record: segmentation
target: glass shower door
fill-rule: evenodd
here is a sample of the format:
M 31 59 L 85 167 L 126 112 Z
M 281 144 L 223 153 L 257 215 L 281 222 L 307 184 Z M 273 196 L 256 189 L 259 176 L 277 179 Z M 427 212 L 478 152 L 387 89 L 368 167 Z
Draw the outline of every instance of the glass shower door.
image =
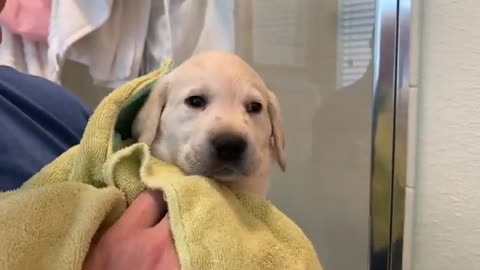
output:
M 257 70 L 280 100 L 286 135 L 287 170 L 284 174 L 277 170 L 272 179 L 272 187 L 269 198 L 301 227 L 313 242 L 325 270 L 352 270 L 385 269 L 386 259 L 380 256 L 378 262 L 371 262 L 372 251 L 388 250 L 390 230 L 390 194 L 392 129 L 391 115 L 373 110 L 377 101 L 376 94 L 375 50 L 374 33 L 378 31 L 376 21 L 377 5 L 375 0 L 271 0 L 253 1 L 237 0 L 236 5 L 236 51 Z M 388 95 L 382 104 L 387 107 L 392 105 Z M 387 147 L 375 149 L 376 144 L 382 144 Z

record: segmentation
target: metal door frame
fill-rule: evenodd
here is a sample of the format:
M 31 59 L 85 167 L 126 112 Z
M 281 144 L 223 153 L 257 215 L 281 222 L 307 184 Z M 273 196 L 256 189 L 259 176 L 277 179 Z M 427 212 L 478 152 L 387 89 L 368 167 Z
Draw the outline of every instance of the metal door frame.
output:
M 374 39 L 374 52 L 372 132 L 370 214 L 370 270 L 402 270 L 404 214 L 406 178 L 409 92 L 410 24 L 411 2 L 416 0 L 377 0 Z M 389 215 L 380 217 L 376 213 L 381 206 L 388 208 Z M 383 246 L 378 246 L 374 240 L 380 237 L 389 239 L 388 244 Z M 381 225 L 388 226 L 390 230 L 380 230 Z M 379 205 L 378 198 L 384 199 L 381 203 L 386 205 Z

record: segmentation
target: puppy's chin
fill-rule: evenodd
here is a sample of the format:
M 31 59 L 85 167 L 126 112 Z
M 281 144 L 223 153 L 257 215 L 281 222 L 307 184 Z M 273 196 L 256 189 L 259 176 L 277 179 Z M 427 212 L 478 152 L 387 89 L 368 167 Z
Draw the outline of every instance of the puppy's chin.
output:
M 207 173 L 209 177 L 222 182 L 230 182 L 239 181 L 240 179 L 245 177 L 245 174 L 240 172 L 237 169 L 225 167 L 218 170 Z
M 246 177 L 246 175 L 237 169 L 233 167 L 228 167 L 224 166 L 218 167 L 213 167 L 208 165 L 202 166 L 202 163 L 197 163 L 196 166 L 191 166 L 184 164 L 179 164 L 179 166 L 186 174 L 191 175 L 199 175 L 210 178 L 217 181 L 224 182 L 234 182 Z
M 262 159 L 250 160 L 246 163 L 242 164 L 244 166 L 221 165 L 215 162 L 211 162 L 207 159 L 203 160 L 193 159 L 191 155 L 187 158 L 188 155 L 183 156 L 179 156 L 176 161 L 176 165 L 183 170 L 186 175 L 198 175 L 206 177 L 216 181 L 226 186 L 246 191 L 246 192 L 256 194 L 265 198 L 268 187 L 270 166 L 263 162 Z M 244 169 L 246 173 L 242 173 Z
M 238 181 L 240 180 L 241 176 L 235 175 L 222 176 L 224 175 L 220 176 L 212 176 L 213 179 L 218 181 L 221 182 L 229 183 L 233 182 Z

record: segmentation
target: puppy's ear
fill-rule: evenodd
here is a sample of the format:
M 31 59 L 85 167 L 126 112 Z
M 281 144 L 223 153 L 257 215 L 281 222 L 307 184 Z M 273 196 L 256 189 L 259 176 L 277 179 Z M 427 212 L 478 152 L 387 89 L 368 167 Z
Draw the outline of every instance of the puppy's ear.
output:
M 135 118 L 132 125 L 132 135 L 138 142 L 142 142 L 150 146 L 154 141 L 156 137 L 158 132 L 160 132 L 160 121 L 162 113 L 166 103 L 167 95 L 168 83 L 167 76 L 162 77 L 154 86 L 146 101 Z
M 285 171 L 286 167 L 285 150 L 285 136 L 281 118 L 280 105 L 278 100 L 274 93 L 270 91 L 267 91 L 268 95 L 268 112 L 272 129 L 272 145 L 276 159 L 282 171 Z

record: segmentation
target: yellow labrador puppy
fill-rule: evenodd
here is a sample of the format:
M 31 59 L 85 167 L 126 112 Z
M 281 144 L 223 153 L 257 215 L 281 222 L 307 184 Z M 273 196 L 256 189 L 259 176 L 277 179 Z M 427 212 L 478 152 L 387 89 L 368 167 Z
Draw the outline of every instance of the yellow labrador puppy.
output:
M 146 102 L 134 120 L 132 131 L 136 139 L 149 145 L 153 156 L 167 162 L 175 164 L 184 170 L 187 174 L 202 175 L 255 194 L 265 196 L 269 187 L 270 175 L 273 163 L 277 161 L 281 169 L 285 171 L 284 134 L 281 123 L 279 103 L 275 95 L 270 91 L 257 73 L 238 56 L 225 52 L 212 51 L 197 54 L 176 68 L 157 82 Z

